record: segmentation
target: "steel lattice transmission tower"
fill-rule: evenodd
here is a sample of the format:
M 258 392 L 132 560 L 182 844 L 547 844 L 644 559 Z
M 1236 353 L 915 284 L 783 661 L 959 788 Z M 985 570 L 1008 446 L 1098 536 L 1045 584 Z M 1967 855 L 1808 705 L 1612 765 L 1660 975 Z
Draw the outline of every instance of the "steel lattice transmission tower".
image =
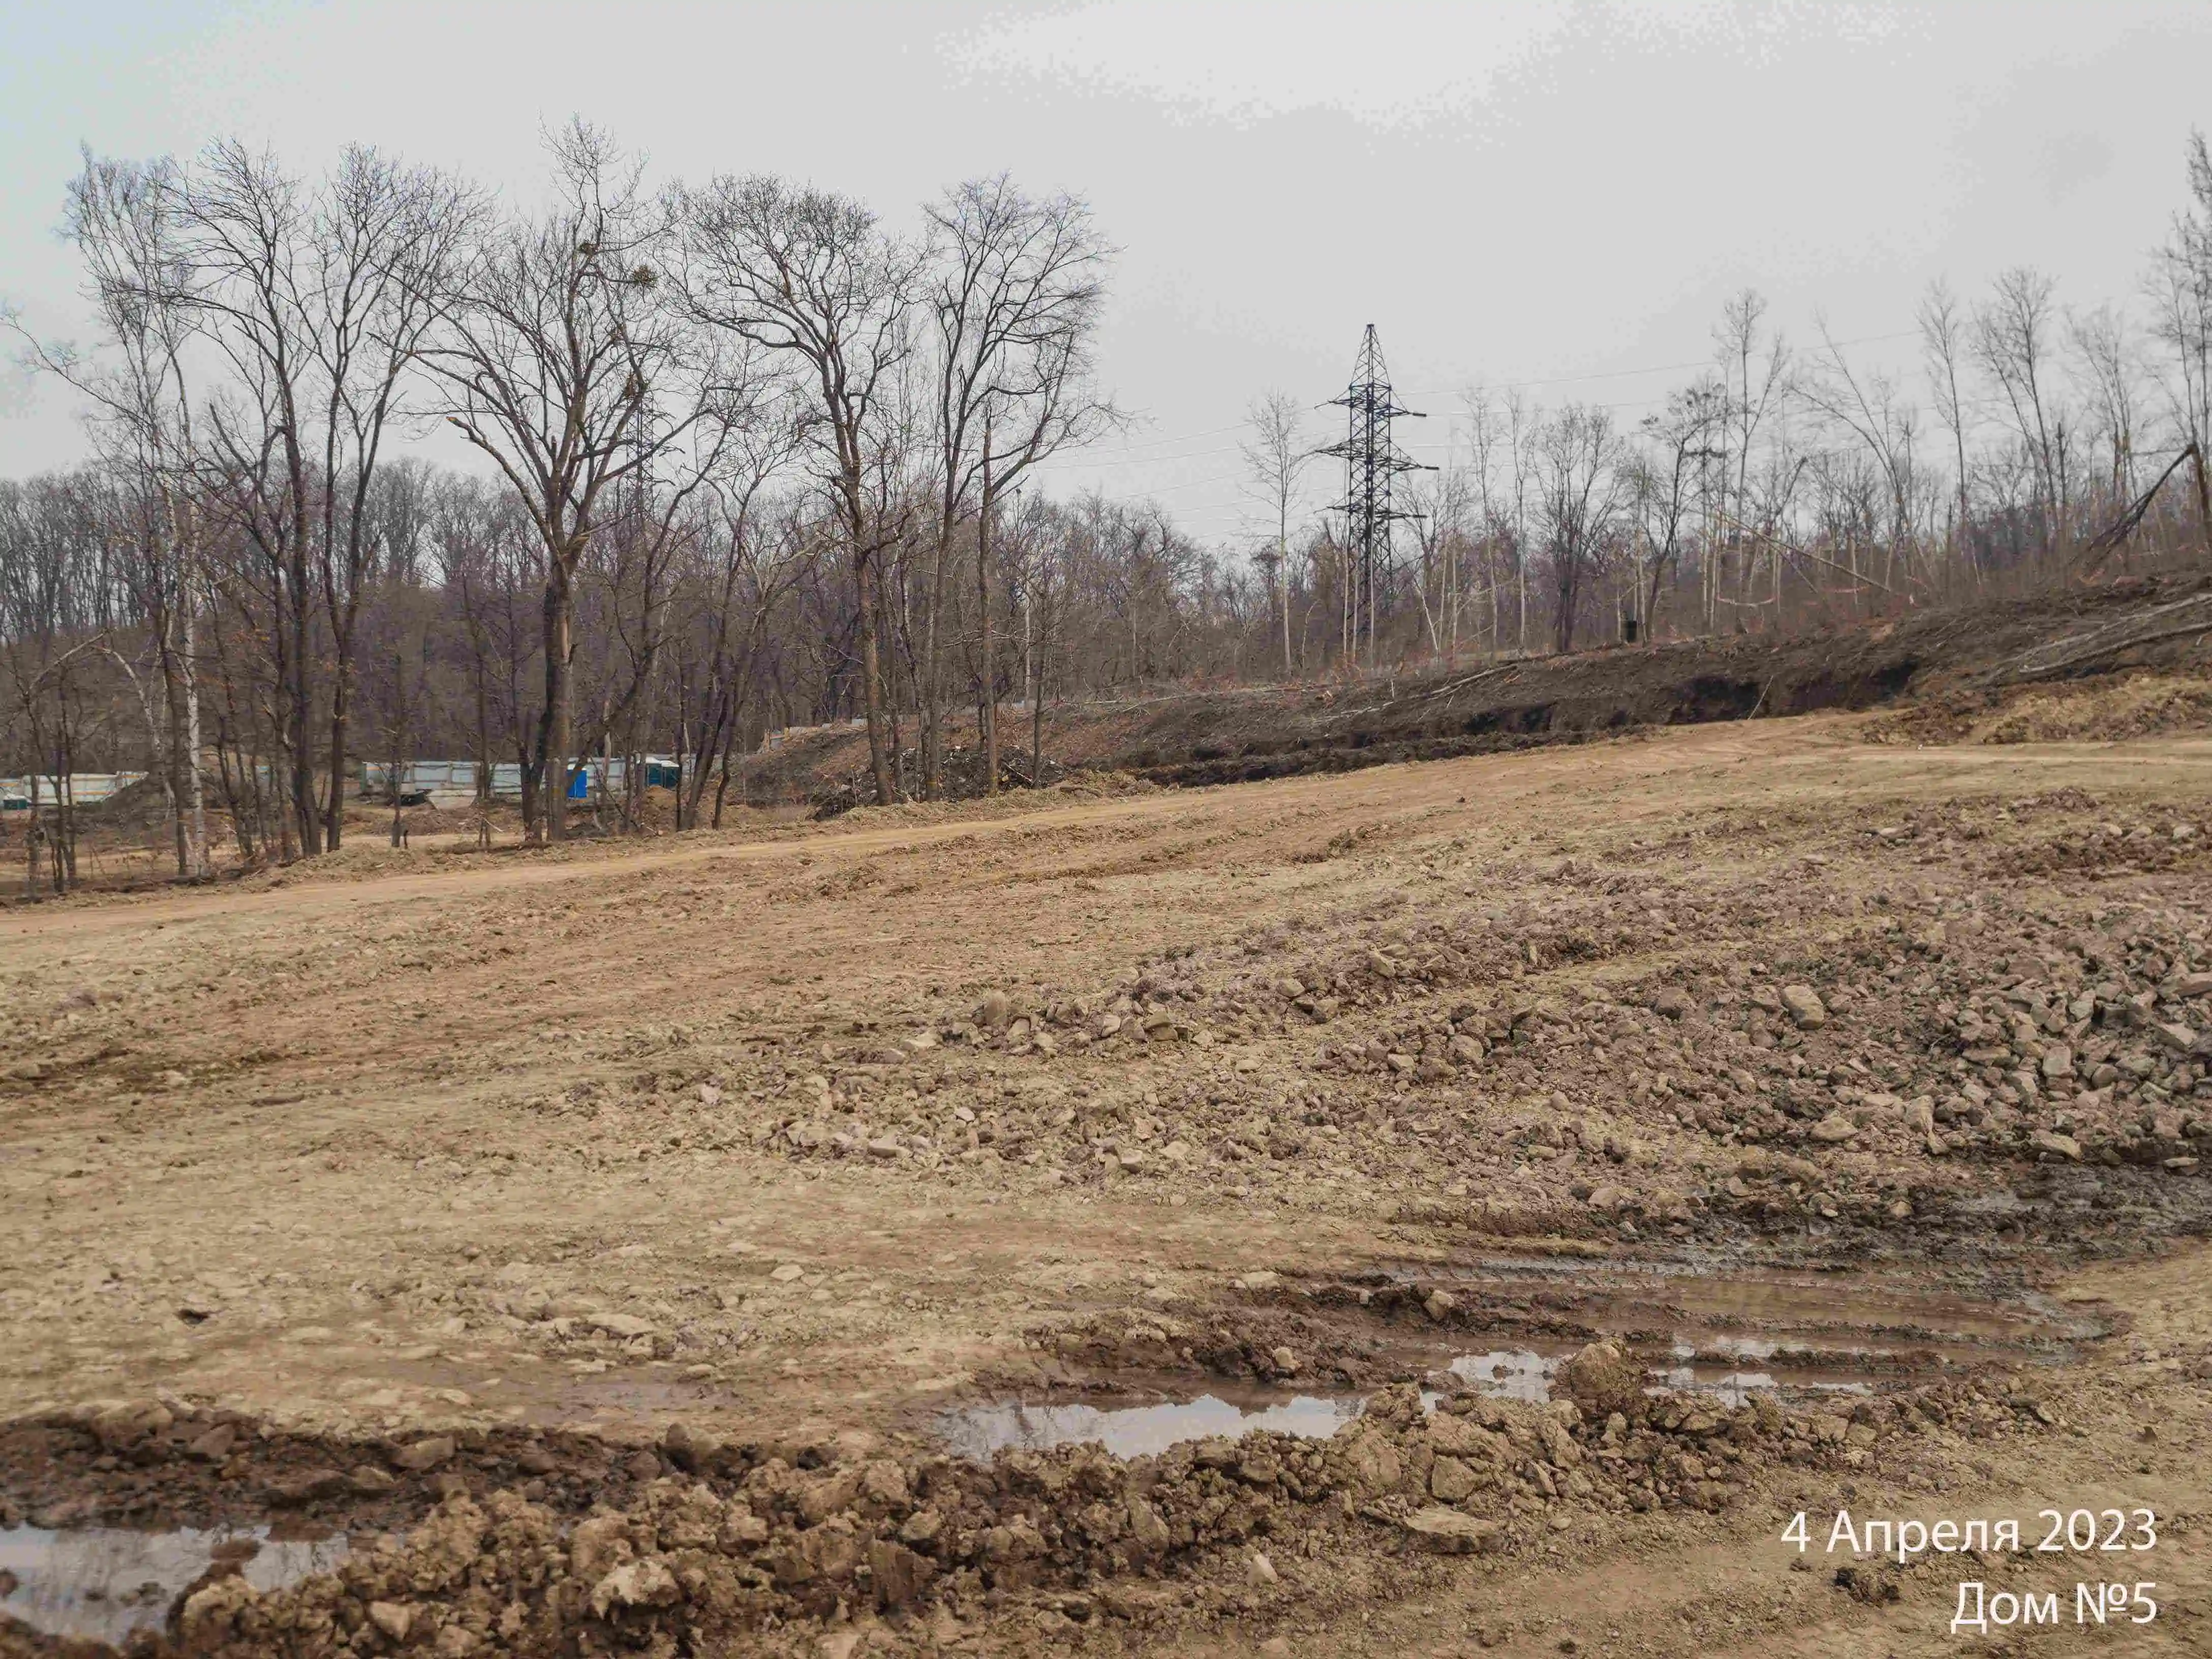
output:
M 1395 417 L 1425 418 L 1421 413 L 1396 406 L 1374 325 L 1367 325 L 1347 393 L 1328 404 L 1349 410 L 1346 441 L 1319 452 L 1346 460 L 1346 492 L 1334 509 L 1345 514 L 1352 647 L 1356 658 L 1363 627 L 1370 666 L 1375 654 L 1380 593 L 1387 588 L 1393 573 L 1390 524 L 1423 515 L 1393 506 L 1392 481 L 1404 472 L 1436 470 L 1414 462 L 1395 445 L 1390 427 Z

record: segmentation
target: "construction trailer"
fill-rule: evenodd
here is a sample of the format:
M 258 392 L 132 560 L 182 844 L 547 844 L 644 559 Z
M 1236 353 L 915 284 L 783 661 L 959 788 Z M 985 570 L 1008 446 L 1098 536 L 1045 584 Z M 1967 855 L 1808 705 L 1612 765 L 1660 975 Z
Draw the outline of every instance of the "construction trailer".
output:
M 403 802 L 424 803 L 441 807 L 466 805 L 477 796 L 477 763 L 469 760 L 422 760 L 407 763 L 398 769 L 399 790 Z M 599 792 L 616 796 L 628 787 L 629 765 L 625 757 L 589 757 L 581 765 L 568 792 L 570 799 L 583 800 Z M 675 788 L 696 767 L 696 759 L 689 757 L 681 770 L 672 757 L 649 755 L 639 757 L 643 787 Z M 518 763 L 495 763 L 490 767 L 489 793 L 494 799 L 520 800 L 523 770 Z M 360 790 L 363 799 L 391 800 L 392 766 L 371 761 L 360 767 Z

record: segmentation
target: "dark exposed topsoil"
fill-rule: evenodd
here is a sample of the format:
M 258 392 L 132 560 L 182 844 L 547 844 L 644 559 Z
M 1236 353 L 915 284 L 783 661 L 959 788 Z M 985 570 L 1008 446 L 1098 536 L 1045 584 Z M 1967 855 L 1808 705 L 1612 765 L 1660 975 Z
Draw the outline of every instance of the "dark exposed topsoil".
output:
M 2147 578 L 2004 602 L 1917 611 L 1900 619 L 1778 638 L 1748 635 L 1605 647 L 1476 667 L 1423 668 L 1359 682 L 1203 690 L 1048 708 L 1043 741 L 1048 779 L 1063 768 L 1117 771 L 1169 786 L 1202 786 L 1572 742 L 1650 727 L 1875 708 L 1933 698 L 1974 702 L 2013 681 L 2204 659 L 2212 628 L 2212 576 Z M 865 738 L 842 726 L 795 740 L 750 765 L 753 787 L 835 813 L 869 799 Z M 1026 773 L 1029 730 L 1018 720 L 1006 739 L 1010 766 Z M 972 765 L 948 779 L 955 798 L 975 792 L 981 774 Z M 1002 787 L 1022 787 L 1026 776 L 1008 774 Z

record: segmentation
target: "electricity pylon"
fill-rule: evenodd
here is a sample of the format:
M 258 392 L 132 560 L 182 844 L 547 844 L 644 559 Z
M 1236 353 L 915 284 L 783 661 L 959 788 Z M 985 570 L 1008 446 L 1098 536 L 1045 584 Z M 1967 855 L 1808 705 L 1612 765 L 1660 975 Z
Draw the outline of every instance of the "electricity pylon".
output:
M 1346 468 L 1346 495 L 1334 509 L 1345 514 L 1352 650 L 1356 659 L 1364 627 L 1369 666 L 1375 666 L 1377 616 L 1393 573 L 1390 526 L 1394 520 L 1421 517 L 1420 514 L 1393 507 L 1392 482 L 1401 473 L 1432 469 L 1414 462 L 1395 446 L 1390 430 L 1394 417 L 1425 418 L 1422 414 L 1395 405 L 1374 325 L 1366 325 L 1351 384 L 1344 396 L 1329 403 L 1349 410 L 1347 441 L 1319 452 L 1344 459 Z

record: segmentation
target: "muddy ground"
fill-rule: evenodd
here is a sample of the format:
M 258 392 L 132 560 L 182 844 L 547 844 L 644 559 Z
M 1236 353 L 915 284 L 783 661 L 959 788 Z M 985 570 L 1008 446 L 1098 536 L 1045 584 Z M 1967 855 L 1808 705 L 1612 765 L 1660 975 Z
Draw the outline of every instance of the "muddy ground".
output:
M 973 817 L 928 808 L 621 847 L 337 861 L 209 893 L 52 904 L 0 915 L 0 1654 L 57 1651 L 60 1625 L 191 1653 L 1922 1654 L 1951 1650 L 1957 1583 L 2063 1596 L 2061 1626 L 1996 1630 L 2000 1650 L 2192 1652 L 2212 1647 L 2203 1474 L 2211 1416 L 2212 744 L 2187 718 L 2201 682 L 2121 740 L 1984 741 L 1968 711 L 1900 734 L 1898 711 L 1696 726 L 1597 743 L 1204 790 L 1035 797 Z M 1836 1510 L 1893 1520 L 2017 1518 L 2027 1550 L 1886 1565 L 1823 1548 Z M 2044 1508 L 2155 1511 L 2154 1548 L 2038 1553 Z M 2156 1583 L 2154 1620 L 2077 1626 L 2074 1583 Z

